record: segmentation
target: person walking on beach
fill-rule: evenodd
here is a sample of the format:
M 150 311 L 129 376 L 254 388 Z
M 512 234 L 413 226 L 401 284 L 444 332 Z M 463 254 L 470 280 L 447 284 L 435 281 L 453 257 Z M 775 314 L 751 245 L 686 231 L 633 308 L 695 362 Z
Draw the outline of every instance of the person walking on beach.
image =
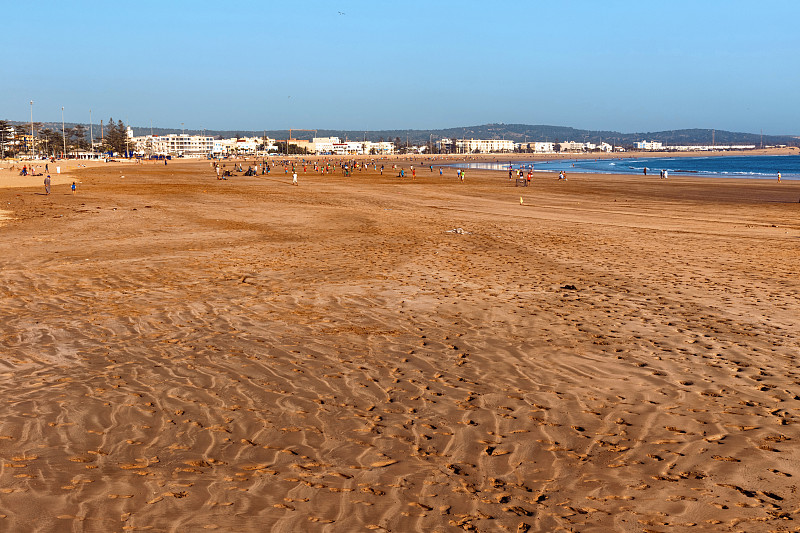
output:
M 779 184 L 781 181 L 781 174 L 779 171 L 777 176 L 778 178 L 777 180 Z
M 647 167 L 644 167 L 643 172 L 644 176 L 647 176 Z
M 668 170 L 665 169 L 663 173 L 663 176 L 665 180 L 668 178 Z
M 71 191 L 74 196 L 76 192 L 76 183 L 74 182 L 72 182 L 71 187 Z
M 293 172 L 292 177 L 292 185 L 298 186 L 297 176 L 297 173 L 295 172 Z
M 50 194 L 50 190 L 51 180 L 49 175 L 48 174 L 44 180 L 44 184 L 46 193 L 48 195 Z

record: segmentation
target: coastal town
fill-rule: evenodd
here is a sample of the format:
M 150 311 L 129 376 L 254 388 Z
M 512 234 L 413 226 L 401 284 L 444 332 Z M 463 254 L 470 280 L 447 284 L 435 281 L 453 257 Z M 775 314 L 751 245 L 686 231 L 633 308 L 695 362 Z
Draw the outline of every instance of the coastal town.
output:
M 751 150 L 756 148 L 756 144 L 669 145 L 657 140 L 645 140 L 634 142 L 632 146 L 613 145 L 607 142 L 575 141 L 531 141 L 517 142 L 505 139 L 443 138 L 422 144 L 404 143 L 398 139 L 391 141 L 349 140 L 334 136 L 301 139 L 292 137 L 277 139 L 266 136 L 245 136 L 227 137 L 181 133 L 135 135 L 132 127 L 127 126 L 120 132 L 120 139 L 115 143 L 110 143 L 101 132 L 101 137 L 85 139 L 91 129 L 81 125 L 60 132 L 45 128 L 35 132 L 32 124 L 28 133 L 23 127 L 0 123 L 0 152 L 8 156 L 86 159 L 101 159 L 111 156 L 146 158 L 177 157 L 196 158 L 221 158 L 237 156 L 250 156 L 263 157 L 288 154 L 337 155 L 453 154 L 492 154 L 515 153 L 545 154 L 566 153 L 605 153 L 635 151 L 646 152 L 689 152 Z

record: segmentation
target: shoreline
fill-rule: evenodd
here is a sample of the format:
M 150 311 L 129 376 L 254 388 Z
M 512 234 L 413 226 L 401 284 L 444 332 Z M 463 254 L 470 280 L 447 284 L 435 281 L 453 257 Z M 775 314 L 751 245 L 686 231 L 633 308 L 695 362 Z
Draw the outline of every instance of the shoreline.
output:
M 498 163 L 519 161 L 544 162 L 596 159 L 615 159 L 681 157 L 713 157 L 775 155 L 800 155 L 800 151 L 794 147 L 782 149 L 714 152 L 631 152 L 604 154 L 528 154 L 520 153 L 498 154 L 414 154 L 329 156 L 301 155 L 271 156 L 267 160 L 271 162 L 282 161 L 299 161 L 305 159 L 309 161 L 381 161 L 391 163 L 405 162 L 410 165 L 424 162 L 439 167 L 444 160 L 447 164 L 477 162 Z M 52 185 L 75 182 L 80 185 L 81 176 L 89 169 L 100 168 L 115 168 L 123 178 L 127 167 L 133 170 L 152 167 L 163 162 L 143 160 L 141 165 L 137 165 L 135 160 L 118 159 L 108 163 L 100 161 L 58 160 L 50 165 L 63 167 L 61 175 L 50 171 Z M 27 188 L 38 187 L 44 176 L 19 176 L 18 172 L 22 165 L 30 165 L 30 161 L 15 159 L 0 160 L 0 188 Z M 171 160 L 170 165 L 210 163 L 207 159 L 180 158 Z M 222 161 L 259 163 L 262 159 L 251 156 L 242 156 Z M 36 161 L 37 171 L 41 171 L 47 161 Z M 711 176 L 698 176 L 698 178 L 724 179 Z M 615 175 L 612 173 L 586 173 L 597 175 Z M 786 180 L 794 180 L 799 178 L 785 177 Z
M 536 174 L 551 174 L 556 172 L 565 171 L 570 174 L 579 173 L 601 176 L 614 175 L 644 176 L 642 167 L 628 167 L 624 165 L 617 167 L 593 167 L 583 164 L 588 161 L 597 162 L 601 160 L 596 158 L 591 160 L 574 158 L 572 159 L 546 159 L 534 161 L 529 159 L 520 159 L 513 162 L 465 162 L 449 163 L 449 167 L 491 171 L 508 172 L 509 163 L 517 170 L 521 168 L 523 171 L 532 170 Z M 700 157 L 691 158 L 644 158 L 640 157 L 613 159 L 616 161 L 648 165 L 647 161 L 655 159 L 659 164 L 654 167 L 647 167 L 649 172 L 658 172 L 664 168 L 668 169 L 671 178 L 682 176 L 700 178 L 725 179 L 754 179 L 777 180 L 777 172 L 758 172 L 728 169 L 712 170 L 674 168 L 674 162 L 689 159 L 700 161 L 706 161 L 713 158 Z M 800 170 L 782 170 L 782 180 L 800 180 Z M 790 155 L 751 155 L 747 156 L 735 156 L 744 158 L 751 157 L 757 158 L 770 157 L 797 157 Z M 528 163 L 535 166 L 531 170 Z

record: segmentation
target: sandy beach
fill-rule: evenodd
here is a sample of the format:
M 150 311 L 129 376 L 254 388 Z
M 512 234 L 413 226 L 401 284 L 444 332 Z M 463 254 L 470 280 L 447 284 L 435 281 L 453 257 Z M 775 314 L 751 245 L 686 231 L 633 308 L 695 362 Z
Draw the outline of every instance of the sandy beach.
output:
M 208 162 L 112 163 L 69 168 L 46 197 L 39 177 L 23 183 L 8 170 L 0 191 L 0 272 L 2 289 L 0 384 L 0 530 L 17 532 L 228 531 L 425 532 L 470 531 L 761 532 L 794 531 L 800 515 L 800 374 L 796 360 L 800 350 L 800 182 L 570 174 L 568 182 L 538 173 L 530 187 L 515 187 L 504 172 L 469 171 L 463 184 L 449 167 L 441 177 L 418 158 L 416 179 L 399 179 L 391 164 L 411 165 L 393 158 L 384 172 L 357 171 L 350 177 L 299 171 L 299 187 L 291 186 L 291 172 L 217 180 Z

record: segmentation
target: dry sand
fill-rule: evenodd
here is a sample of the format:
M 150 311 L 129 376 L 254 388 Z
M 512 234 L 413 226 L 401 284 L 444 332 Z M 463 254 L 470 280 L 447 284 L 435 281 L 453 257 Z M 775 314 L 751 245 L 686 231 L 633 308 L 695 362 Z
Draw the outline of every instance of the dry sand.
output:
M 44 176 L 51 175 L 51 185 L 70 184 L 74 181 L 80 183 L 79 175 L 86 170 L 91 168 L 106 167 L 109 163 L 101 161 L 59 160 L 52 162 L 45 160 L 17 160 L 8 159 L 0 161 L 0 189 L 11 188 L 38 187 L 44 192 Z M 115 170 L 138 164 L 133 161 L 122 160 L 111 163 Z M 20 175 L 22 168 L 26 167 L 30 170 L 33 164 L 34 173 L 42 175 L 30 175 L 24 176 Z
M 299 172 L 300 186 L 291 187 L 289 174 L 217 181 L 206 162 L 167 165 L 105 165 L 72 173 L 82 183 L 74 197 L 64 184 L 45 197 L 40 189 L 0 189 L 0 206 L 14 217 L 0 224 L 1 310 L 0 531 L 456 531 L 791 531 L 800 515 L 800 372 L 797 367 L 800 302 L 800 182 L 572 175 L 566 183 L 538 174 L 530 188 L 514 188 L 503 173 L 469 171 L 463 185 L 448 168 L 444 177 L 419 167 L 416 181 L 397 179 L 394 173 L 356 172 L 352 178 Z

